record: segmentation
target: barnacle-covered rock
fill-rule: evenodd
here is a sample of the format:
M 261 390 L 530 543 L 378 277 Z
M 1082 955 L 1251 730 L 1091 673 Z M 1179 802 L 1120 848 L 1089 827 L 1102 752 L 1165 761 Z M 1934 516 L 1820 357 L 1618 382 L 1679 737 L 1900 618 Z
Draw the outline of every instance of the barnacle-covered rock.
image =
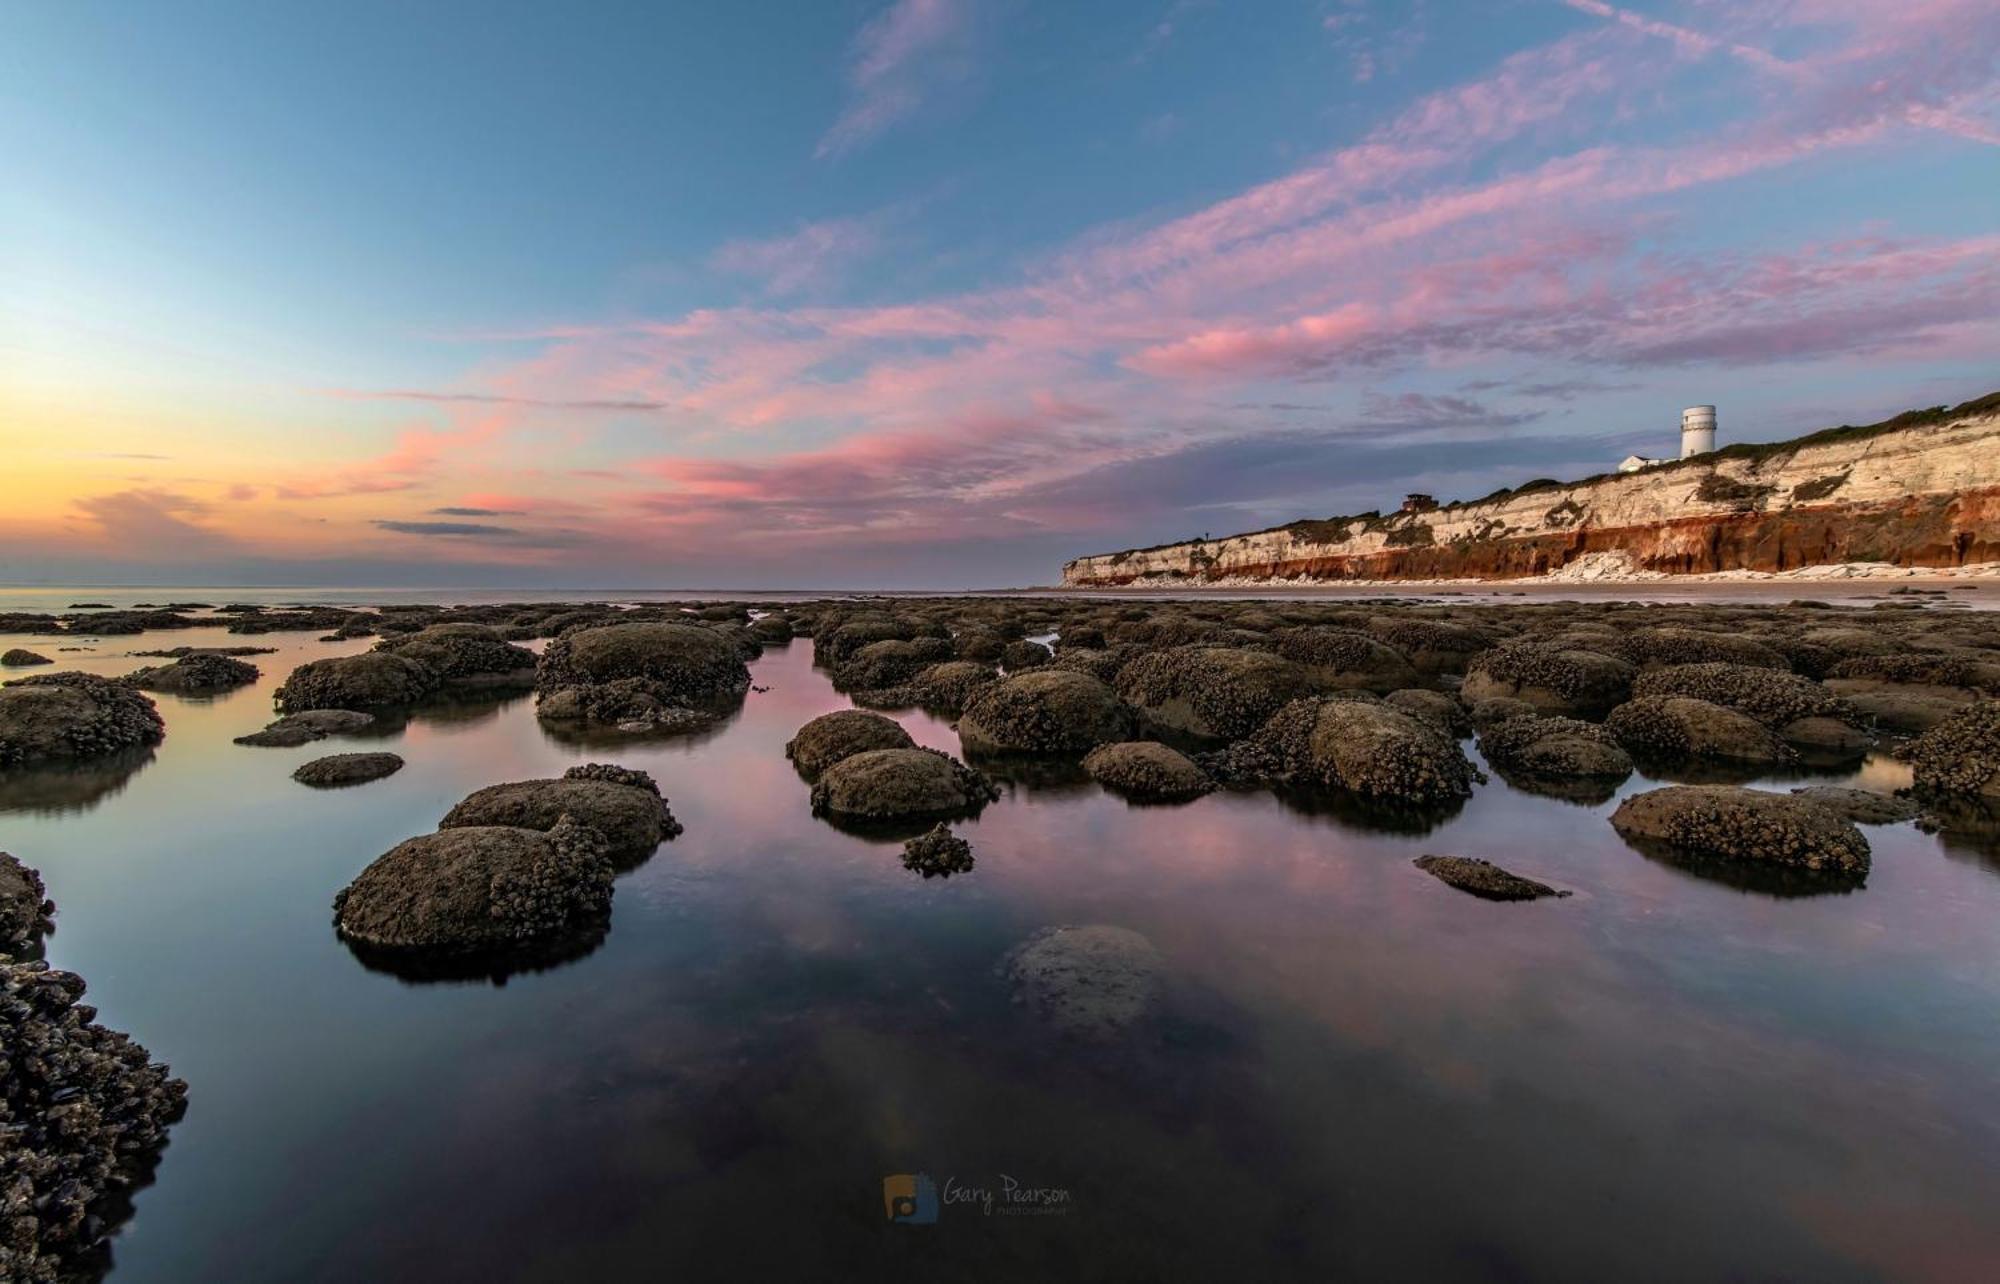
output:
M 1306 627 L 1285 630 L 1278 635 L 1277 654 L 1307 669 L 1319 690 L 1360 689 L 1383 693 L 1410 686 L 1416 681 L 1416 670 L 1399 650 L 1362 632 L 1326 627 Z
M 917 696 L 917 702 L 927 707 L 954 713 L 961 712 L 977 694 L 1001 680 L 991 665 L 965 660 L 951 660 L 921 669 L 910 683 Z
M 1633 760 L 1604 726 L 1566 717 L 1508 719 L 1482 732 L 1477 743 L 1483 756 L 1500 772 L 1512 775 L 1623 780 L 1633 770 Z
M 678 835 L 682 829 L 648 773 L 602 764 L 573 768 L 560 779 L 540 779 L 496 784 L 475 791 L 451 809 L 440 823 L 440 829 L 503 826 L 550 832 L 567 817 L 602 835 L 608 857 L 619 866 L 628 866 L 649 857 L 662 841 Z
M 1385 703 L 1326 696 L 1296 700 L 1275 714 L 1251 741 L 1251 748 L 1267 757 L 1277 782 L 1316 785 L 1347 791 L 1368 798 L 1415 806 L 1428 806 L 1467 798 L 1472 791 L 1473 769 L 1457 742 L 1429 722 Z
M 815 780 L 828 768 L 845 758 L 870 750 L 914 748 L 915 742 L 900 724 L 880 714 L 858 710 L 840 710 L 814 718 L 802 727 L 786 747 L 786 756 L 809 782 Z
M 1236 740 L 1250 735 L 1288 703 L 1321 690 L 1320 684 L 1304 666 L 1269 652 L 1243 649 L 1185 646 L 1143 656 L 1122 668 L 1115 683 L 1117 693 L 1159 727 L 1210 740 Z
M 1966 707 L 1917 739 L 1911 747 L 1909 756 L 1917 792 L 1931 796 L 2000 799 L 2000 700 L 1986 700 Z
M 1811 679 L 1781 671 L 1731 663 L 1702 663 L 1654 669 L 1640 674 L 1632 685 L 1633 697 L 1686 696 L 1740 711 L 1775 730 L 1802 718 L 1831 717 L 1854 725 L 1860 718 L 1852 706 Z
M 1470 734 L 1473 729 L 1473 723 L 1464 706 L 1453 696 L 1444 692 L 1421 688 L 1407 688 L 1391 692 L 1384 697 L 1384 702 L 1431 722 L 1455 738 Z
M 1890 824 L 1915 819 L 1922 813 L 1922 806 L 1912 799 L 1855 788 L 1829 785 L 1815 785 L 1792 789 L 1793 796 L 1829 809 L 1858 825 Z
M 416 660 L 434 669 L 447 685 L 526 687 L 534 684 L 538 661 L 534 652 L 506 641 L 495 628 L 473 623 L 448 623 L 433 625 L 411 633 L 388 637 L 377 643 L 374 650 Z
M 276 692 L 276 703 L 281 714 L 320 709 L 343 709 L 360 711 L 418 703 L 437 691 L 442 679 L 429 665 L 400 655 L 372 652 L 312 661 L 296 668 Z
M 1427 855 L 1414 859 L 1415 866 L 1450 886 L 1486 900 L 1509 901 L 1531 900 L 1548 897 L 1565 898 L 1571 894 L 1514 874 L 1486 860 L 1450 855 Z
M 0 667 L 26 667 L 50 664 L 52 660 L 48 657 L 24 648 L 12 648 L 0 654 Z
M 297 782 L 311 786 L 325 788 L 350 786 L 381 779 L 398 771 L 404 766 L 404 760 L 397 754 L 385 752 L 332 754 L 307 762 L 293 771 L 292 778 Z
M 904 842 L 902 863 L 905 868 L 926 878 L 945 878 L 971 871 L 976 864 L 970 842 L 951 833 L 946 825 L 941 822 L 923 834 Z
M 1648 696 L 1634 699 L 1613 710 L 1604 726 L 1631 753 L 1656 760 L 1697 759 L 1764 764 L 1791 763 L 1797 756 L 1773 731 L 1749 715 L 1708 701 L 1682 696 Z
M 0 955 L 26 955 L 38 949 L 42 937 L 51 929 L 55 907 L 38 872 L 22 863 L 9 853 L 0 852 Z
M 253 683 L 259 678 L 260 670 L 253 664 L 214 652 L 194 651 L 167 664 L 142 668 L 115 680 L 123 685 L 138 689 L 189 695 L 210 694 Z
M 921 748 L 892 748 L 867 751 L 841 759 L 825 770 L 811 792 L 813 814 L 865 821 L 917 818 L 950 818 L 974 814 L 999 795 L 998 789 L 981 773 L 936 750 Z
M 1152 741 L 1131 741 L 1100 746 L 1083 759 L 1082 766 L 1091 777 L 1108 788 L 1141 802 L 1178 802 L 1198 797 L 1215 789 L 1215 783 L 1197 764 L 1171 747 Z
M 1775 649 L 1755 639 L 1736 634 L 1681 627 L 1641 628 L 1618 636 L 1609 643 L 1619 656 L 1641 666 L 1666 666 L 1715 662 L 1731 663 L 1784 671 L 1790 667 L 1786 658 Z
M 0 687 L 0 766 L 101 756 L 136 746 L 158 744 L 164 737 L 164 723 L 152 701 L 137 692 L 103 678 L 75 671 L 16 679 Z
M 677 729 L 693 720 L 689 714 L 716 710 L 739 699 L 749 689 L 749 670 L 735 642 L 718 631 L 701 625 L 663 622 L 633 622 L 575 629 L 551 640 L 541 657 L 536 684 L 540 696 L 537 713 L 544 719 Z
M 1461 693 L 1470 702 L 1505 696 L 1522 700 L 1544 712 L 1583 718 L 1600 717 L 1630 695 L 1634 667 L 1625 661 L 1600 652 L 1526 640 L 1484 651 L 1470 663 Z
M 955 653 L 950 640 L 942 638 L 924 638 L 886 640 L 867 644 L 834 667 L 832 680 L 838 690 L 869 690 L 891 687 L 908 682 L 920 671 L 953 658 Z
M 1852 876 L 1865 875 L 1871 862 L 1868 843 L 1851 822 L 1828 808 L 1800 798 L 1732 786 L 1670 786 L 1626 798 L 1611 818 L 1612 825 L 1627 839 L 1652 840 L 1693 857 L 1790 867 L 1814 872 Z
M 1083 754 L 1098 745 L 1130 738 L 1137 724 L 1131 709 L 1104 682 L 1081 673 L 1044 666 L 1009 676 L 978 691 L 968 703 L 958 725 L 961 742 L 968 753 Z

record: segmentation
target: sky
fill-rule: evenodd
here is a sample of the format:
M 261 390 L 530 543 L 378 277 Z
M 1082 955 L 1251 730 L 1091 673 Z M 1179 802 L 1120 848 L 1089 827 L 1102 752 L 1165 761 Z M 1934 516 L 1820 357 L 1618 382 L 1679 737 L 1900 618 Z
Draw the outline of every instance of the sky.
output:
M 1532 477 L 1592 475 L 1632 452 L 1673 454 L 1683 405 L 1717 403 L 1721 440 L 1770 440 L 2000 389 L 2000 6 L 1986 0 L 1103 0 L 739 0 L 735 3 L 66 3 L 7 5 L 0 23 L 0 582 L 570 588 L 958 588 L 1051 584 L 1069 556 L 1395 505 L 1407 490 L 1460 499 Z

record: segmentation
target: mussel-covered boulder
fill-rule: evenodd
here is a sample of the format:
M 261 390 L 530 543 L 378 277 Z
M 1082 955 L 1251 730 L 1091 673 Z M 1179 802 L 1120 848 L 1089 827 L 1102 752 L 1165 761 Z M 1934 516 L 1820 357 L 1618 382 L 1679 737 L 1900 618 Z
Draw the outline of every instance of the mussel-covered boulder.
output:
M 1461 800 L 1472 792 L 1473 770 L 1458 743 L 1432 723 L 1385 703 L 1328 696 L 1296 700 L 1270 719 L 1252 740 L 1252 746 L 1270 759 L 1277 781 L 1328 787 L 1387 802 L 1422 807 Z
M 1053 651 L 1043 644 L 1027 639 L 1018 639 L 1004 645 L 1000 657 L 1000 663 L 1008 672 L 1012 673 L 1049 664 L 1053 658 Z
M 921 705 L 950 712 L 961 712 L 976 695 L 999 680 L 999 676 L 990 665 L 968 660 L 952 660 L 930 666 L 918 672 L 911 682 Z
M 1777 764 L 1792 761 L 1796 755 L 1772 730 L 1747 714 L 1692 697 L 1652 696 L 1637 698 L 1613 710 L 1604 726 L 1630 753 L 1660 761 L 1688 758 L 1759 764 Z
M 1411 686 L 1417 678 L 1416 669 L 1399 650 L 1365 633 L 1329 627 L 1306 627 L 1285 630 L 1278 635 L 1277 654 L 1307 669 L 1319 690 L 1358 689 L 1384 693 Z
M 1421 619 L 1404 614 L 1371 616 L 1366 623 L 1366 630 L 1372 636 L 1394 648 L 1421 674 L 1463 674 L 1472 658 L 1491 645 L 1490 640 L 1478 631 L 1445 621 Z
M 840 760 L 825 770 L 811 792 L 813 814 L 863 821 L 944 818 L 971 815 L 999 796 L 997 788 L 981 773 L 940 752 L 923 748 L 892 748 L 866 751 Z
M 1393 691 L 1384 697 L 1384 702 L 1431 722 L 1454 737 L 1460 737 L 1472 733 L 1473 723 L 1465 707 L 1453 696 L 1444 692 L 1421 688 L 1407 688 Z
M 537 679 L 540 717 L 557 721 L 584 721 L 609 725 L 674 729 L 686 723 L 707 720 L 686 715 L 718 708 L 741 697 L 749 685 L 749 670 L 736 644 L 716 630 L 697 625 L 665 622 L 634 622 L 571 630 L 552 640 L 542 656 Z
M 1892 824 L 1915 819 L 1922 813 L 1922 806 L 1913 799 L 1855 788 L 1830 785 L 1815 785 L 1793 788 L 1793 796 L 1829 809 L 1858 825 Z
M 1681 627 L 1640 628 L 1620 635 L 1611 644 L 1620 656 L 1644 667 L 1715 662 L 1731 663 L 1778 670 L 1789 670 L 1789 661 L 1775 649 L 1755 639 L 1737 634 Z
M 1082 767 L 1095 781 L 1114 791 L 1141 802 L 1177 802 L 1196 798 L 1215 789 L 1215 783 L 1195 762 L 1171 747 L 1152 741 L 1130 741 L 1100 746 L 1083 758 Z
M 1152 1013 L 1161 996 L 1163 960 L 1148 938 L 1129 929 L 1107 925 L 1051 927 L 1040 931 L 1013 949 L 1001 963 L 1001 971 L 1012 987 L 1013 1000 L 1064 1037 L 1094 1042 L 1116 1037 Z
M 1187 646 L 1143 655 L 1120 670 L 1115 684 L 1116 692 L 1158 727 L 1209 740 L 1236 740 L 1250 735 L 1286 704 L 1322 690 L 1318 680 L 1303 665 L 1267 651 Z
M 0 654 L 0 667 L 26 667 L 50 664 L 52 660 L 48 657 L 24 648 L 11 648 Z
M 1908 756 L 1914 770 L 1914 781 L 1917 792 L 1937 797 L 2000 799 L 2000 701 L 1986 700 L 1966 707 L 1915 740 Z
M 1414 866 L 1452 887 L 1483 899 L 1498 901 L 1513 901 L 1568 897 L 1570 893 L 1512 873 L 1484 859 L 1447 855 L 1426 855 L 1415 859 Z
M 361 784 L 384 778 L 400 770 L 405 764 L 399 755 L 387 752 L 362 752 L 330 755 L 307 762 L 295 769 L 291 777 L 299 783 L 320 788 L 335 788 Z
M 1687 696 L 1737 710 L 1784 734 L 1784 728 L 1797 720 L 1827 716 L 1854 725 L 1861 719 L 1852 706 L 1813 680 L 1795 674 L 1753 666 L 1718 662 L 1674 666 L 1650 670 L 1639 675 L 1632 687 L 1633 697 Z
M 335 926 L 344 939 L 374 951 L 411 956 L 502 954 L 557 938 L 600 930 L 610 914 L 614 871 L 604 836 L 566 816 L 547 831 L 507 826 L 455 827 L 406 840 L 370 864 L 334 901 Z
M 1628 797 L 1611 816 L 1611 824 L 1626 838 L 1656 842 L 1689 856 L 1715 860 L 1761 864 L 1850 876 L 1866 874 L 1870 861 L 1869 844 L 1851 822 L 1828 808 L 1797 797 L 1731 786 L 1671 786 Z
M 38 872 L 22 863 L 9 853 L 0 852 L 0 955 L 25 955 L 37 949 L 41 939 L 51 928 L 55 907 Z
M 945 638 L 926 637 L 910 639 L 892 639 L 867 644 L 834 667 L 832 678 L 837 690 L 854 691 L 887 688 L 908 682 L 920 671 L 953 658 L 955 653 L 951 642 Z
M 940 822 L 925 833 L 904 842 L 902 863 L 905 868 L 926 878 L 946 878 L 971 871 L 976 864 L 970 842 L 952 833 L 944 823 Z
M 447 685 L 527 687 L 536 679 L 537 657 L 532 651 L 508 642 L 495 628 L 475 623 L 451 623 L 428 626 L 415 632 L 385 638 L 374 647 L 375 651 L 402 656 L 430 666 Z
M 147 1182 L 171 1125 L 185 1113 L 187 1086 L 127 1035 L 98 1025 L 94 1008 L 81 1001 L 87 989 L 82 977 L 37 961 L 19 962 L 0 957 L 0 1280 L 44 1284 L 100 1277 L 106 1242 L 129 1211 L 128 1193 Z
M 338 734 L 353 734 L 374 725 L 376 720 L 372 714 L 354 710 L 336 709 L 315 709 L 286 715 L 268 724 L 259 731 L 235 738 L 233 743 L 255 747 L 294 747 Z
M 786 746 L 786 756 L 808 781 L 817 780 L 826 769 L 845 758 L 871 750 L 915 748 L 915 742 L 900 724 L 880 714 L 852 709 L 836 711 L 816 717 L 801 728 Z
M 1547 713 L 1584 718 L 1599 718 L 1630 695 L 1634 670 L 1631 663 L 1597 651 L 1529 641 L 1512 643 L 1483 652 L 1470 663 L 1461 693 L 1469 702 L 1501 697 L 1520 699 Z
M 1478 744 L 1482 754 L 1499 772 L 1529 776 L 1623 780 L 1633 770 L 1633 760 L 1604 726 L 1571 718 L 1551 717 L 1508 719 L 1480 733 Z
M 400 655 L 372 652 L 357 655 L 334 657 L 308 662 L 294 670 L 276 692 L 276 703 L 281 714 L 321 709 L 342 709 L 360 711 L 418 703 L 436 692 L 442 680 L 432 667 Z
M 164 737 L 164 723 L 151 699 L 107 679 L 73 671 L 16 679 L 0 687 L 0 767 L 48 761 L 97 757 L 137 746 L 158 744 Z
M 255 682 L 261 673 L 258 667 L 248 662 L 213 652 L 195 651 L 163 665 L 145 667 L 116 679 L 120 684 L 137 689 L 188 695 L 204 695 L 229 690 Z
M 561 779 L 541 779 L 499 784 L 476 790 L 450 810 L 440 823 L 440 829 L 503 826 L 552 832 L 567 816 L 604 836 L 610 860 L 623 867 L 651 855 L 663 840 L 677 836 L 682 830 L 650 774 L 602 763 L 571 768 Z
M 957 729 L 967 752 L 1043 754 L 1083 754 L 1098 745 L 1130 738 L 1137 725 L 1131 710 L 1106 683 L 1084 674 L 1045 666 L 1012 675 L 978 691 L 967 704 Z

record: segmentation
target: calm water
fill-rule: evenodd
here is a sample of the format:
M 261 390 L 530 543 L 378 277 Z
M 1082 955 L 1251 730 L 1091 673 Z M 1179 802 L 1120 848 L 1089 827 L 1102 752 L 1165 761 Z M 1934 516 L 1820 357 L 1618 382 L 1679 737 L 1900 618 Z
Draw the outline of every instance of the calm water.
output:
M 160 696 L 169 738 L 131 774 L 0 783 L 0 845 L 43 871 L 61 910 L 49 957 L 86 975 L 106 1023 L 131 1032 L 191 1083 L 191 1107 L 115 1251 L 123 1281 L 670 1278 L 1971 1279 L 1999 1276 L 2000 867 L 1903 826 L 1869 829 L 1876 867 L 1862 892 L 1782 901 L 1701 879 L 1628 850 L 1605 821 L 1614 801 L 1582 806 L 1491 785 L 1429 834 L 1391 832 L 1261 795 L 1214 795 L 1182 808 L 1134 808 L 1085 784 L 1019 784 L 962 831 L 976 846 L 975 871 L 928 882 L 901 868 L 899 846 L 850 836 L 814 819 L 781 747 L 802 722 L 846 703 L 810 665 L 810 642 L 766 653 L 742 715 L 705 740 L 590 750 L 544 736 L 526 699 L 442 708 L 377 737 L 272 751 L 229 743 L 270 719 L 270 693 L 294 662 L 370 645 L 197 630 L 97 640 L 85 654 L 54 651 L 65 639 L 0 637 L 100 673 L 127 672 L 134 648 L 243 642 L 277 646 L 260 685 L 207 702 Z M 688 831 L 620 880 L 608 940 L 581 961 L 492 983 L 410 984 L 362 967 L 332 935 L 330 897 L 379 853 L 434 824 L 469 790 L 596 759 L 649 769 Z M 1023 936 L 1055 923 L 1116 923 L 1149 936 L 1168 963 L 1161 1017 L 1130 1045 L 1090 1051 L 1056 1042 L 1013 1006 L 993 966 Z M 1070 1192 L 1064 1215 L 1010 1218 L 952 1204 L 930 1228 L 885 1224 L 882 1177 L 914 1171 L 976 1187 L 1012 1179 Z M 1567 900 L 1496 906 L 1448 889 L 1409 864 L 1432 850 L 1480 855 L 1576 892 Z M 407 757 L 400 775 L 349 791 L 312 792 L 287 777 L 311 756 L 381 745 Z M 918 741 L 956 751 L 947 723 L 903 713 Z M 1882 761 L 1862 774 L 1893 788 L 1901 769 Z

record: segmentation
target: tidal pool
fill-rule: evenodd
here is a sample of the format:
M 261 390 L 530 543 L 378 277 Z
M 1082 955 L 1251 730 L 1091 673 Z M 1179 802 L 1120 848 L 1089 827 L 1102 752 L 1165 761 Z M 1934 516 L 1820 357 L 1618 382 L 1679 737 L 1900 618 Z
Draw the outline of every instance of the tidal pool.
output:
M 528 697 L 437 704 L 372 734 L 277 750 L 230 743 L 271 719 L 271 692 L 296 662 L 370 647 L 212 628 L 97 639 L 0 636 L 92 673 L 127 673 L 139 648 L 271 645 L 257 685 L 209 700 L 156 696 L 169 730 L 160 748 L 92 769 L 0 777 L 0 846 L 41 870 L 60 909 L 49 959 L 86 977 L 104 1024 L 131 1033 L 190 1083 L 190 1106 L 114 1250 L 121 1281 L 729 1278 L 1458 1279 L 1968 1279 L 2000 1277 L 2000 863 L 1901 825 L 1867 828 L 1875 863 L 1861 890 L 1781 899 L 1716 882 L 1633 851 L 1605 818 L 1645 777 L 1590 805 L 1521 793 L 1495 778 L 1428 833 L 1264 794 L 1214 794 L 1182 807 L 1136 807 L 1058 772 L 1007 782 L 1004 798 L 955 830 L 973 844 L 972 870 L 929 880 L 903 868 L 900 842 L 852 835 L 815 818 L 782 746 L 809 717 L 844 706 L 802 640 L 751 662 L 756 689 L 730 723 L 698 738 L 576 746 L 543 733 Z M 434 826 L 470 790 L 595 760 L 648 770 L 687 830 L 619 879 L 609 936 L 584 958 L 492 981 L 413 983 L 365 967 L 333 934 L 330 898 L 379 853 Z M 1066 1042 L 1013 1003 L 997 964 L 1021 940 L 1061 923 L 1141 932 L 1161 956 L 1165 989 L 1150 1019 L 1106 1044 Z M 1574 895 L 1499 905 L 1456 892 L 1411 865 L 1426 852 L 1482 856 Z M 327 753 L 380 748 L 408 759 L 400 774 L 353 789 L 314 791 L 289 779 L 294 766 Z M 891 1223 L 884 1181 L 924 1175 L 940 1196 L 935 1224 Z M 897 712 L 918 743 L 959 751 L 947 721 Z M 1894 787 L 1905 769 L 1879 758 L 1832 781 Z

